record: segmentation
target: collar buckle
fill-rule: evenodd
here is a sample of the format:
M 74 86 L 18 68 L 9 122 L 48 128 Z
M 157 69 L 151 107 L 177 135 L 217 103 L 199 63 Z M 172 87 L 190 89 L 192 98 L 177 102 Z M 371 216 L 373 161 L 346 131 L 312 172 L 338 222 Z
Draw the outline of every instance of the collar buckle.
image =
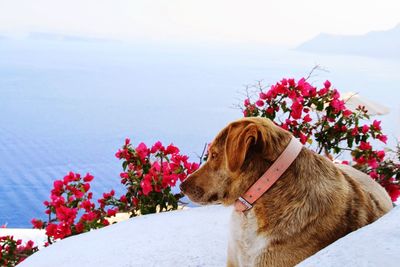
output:
M 239 197 L 238 200 L 240 202 L 246 207 L 246 211 L 247 210 L 252 208 L 252 204 L 247 201 L 247 200 L 242 197 Z

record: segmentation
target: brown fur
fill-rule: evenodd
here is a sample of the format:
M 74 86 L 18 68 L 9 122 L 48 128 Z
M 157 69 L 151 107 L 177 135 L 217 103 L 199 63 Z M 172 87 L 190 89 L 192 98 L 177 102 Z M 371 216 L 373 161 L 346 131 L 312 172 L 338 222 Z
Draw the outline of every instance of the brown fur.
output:
M 257 226 L 257 236 L 265 237 L 269 244 L 256 256 L 253 265 L 281 267 L 293 266 L 345 235 L 376 220 L 392 208 L 392 204 L 385 190 L 366 175 L 348 166 L 337 166 L 327 159 L 303 147 L 298 157 L 289 168 L 263 196 L 256 201 L 251 211 L 255 214 Z M 273 124 L 270 120 L 259 118 L 246 118 L 231 123 L 218 134 L 210 148 L 208 160 L 204 165 L 181 184 L 181 189 L 195 202 L 203 204 L 221 203 L 228 206 L 233 204 L 238 197 L 242 194 L 263 174 L 289 143 L 291 134 Z M 238 261 L 238 256 L 247 252 L 231 243 L 228 255 L 228 266 L 237 266 L 251 264 Z M 245 223 L 249 215 L 248 211 L 241 215 Z M 237 231 L 243 229 L 231 229 Z

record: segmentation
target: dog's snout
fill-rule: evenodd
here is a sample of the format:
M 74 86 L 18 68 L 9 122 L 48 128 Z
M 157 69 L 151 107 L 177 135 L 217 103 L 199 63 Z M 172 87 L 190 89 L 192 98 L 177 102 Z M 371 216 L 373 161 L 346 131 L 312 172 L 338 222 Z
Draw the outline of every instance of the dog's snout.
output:
M 196 186 L 191 187 L 190 192 L 191 194 L 197 198 L 201 198 L 204 194 L 205 193 L 204 189 L 200 187 L 195 185 Z
M 179 186 L 181 191 L 184 192 L 185 192 L 187 187 L 187 182 L 186 184 L 184 180 L 180 185 L 181 186 Z
M 180 184 L 180 188 L 182 192 L 186 195 L 190 197 L 196 198 L 201 198 L 204 194 L 205 192 L 203 188 L 193 183 L 193 180 L 192 182 L 188 182 L 187 179 Z

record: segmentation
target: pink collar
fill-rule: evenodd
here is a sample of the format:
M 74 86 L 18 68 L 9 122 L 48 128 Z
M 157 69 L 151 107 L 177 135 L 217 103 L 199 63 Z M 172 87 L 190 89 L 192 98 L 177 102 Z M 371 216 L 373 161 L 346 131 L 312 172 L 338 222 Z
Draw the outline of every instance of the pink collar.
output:
M 303 146 L 294 136 L 287 147 L 270 167 L 244 194 L 237 199 L 234 205 L 236 211 L 240 211 L 242 212 L 248 210 L 252 208 L 252 204 L 262 196 L 280 177 L 289 167 L 293 162 L 299 154 Z

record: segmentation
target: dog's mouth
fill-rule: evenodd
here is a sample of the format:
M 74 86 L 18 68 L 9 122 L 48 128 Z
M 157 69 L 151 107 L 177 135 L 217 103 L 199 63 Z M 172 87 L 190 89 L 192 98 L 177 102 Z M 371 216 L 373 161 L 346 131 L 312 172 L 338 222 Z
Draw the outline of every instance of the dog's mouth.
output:
M 223 203 L 220 200 L 217 193 L 209 195 L 210 196 L 204 196 L 204 193 L 202 196 L 194 195 L 193 195 L 189 193 L 184 193 L 191 201 L 197 204 L 202 205 L 214 205 Z
M 223 203 L 219 201 L 208 202 L 206 201 L 192 201 L 195 203 L 203 206 L 212 205 L 218 205 Z
M 191 201 L 198 204 L 203 205 L 221 204 L 221 198 L 218 193 L 219 192 L 211 192 L 205 189 L 201 186 L 200 186 L 191 180 L 186 180 L 180 184 L 180 188 L 182 193 L 188 197 Z

